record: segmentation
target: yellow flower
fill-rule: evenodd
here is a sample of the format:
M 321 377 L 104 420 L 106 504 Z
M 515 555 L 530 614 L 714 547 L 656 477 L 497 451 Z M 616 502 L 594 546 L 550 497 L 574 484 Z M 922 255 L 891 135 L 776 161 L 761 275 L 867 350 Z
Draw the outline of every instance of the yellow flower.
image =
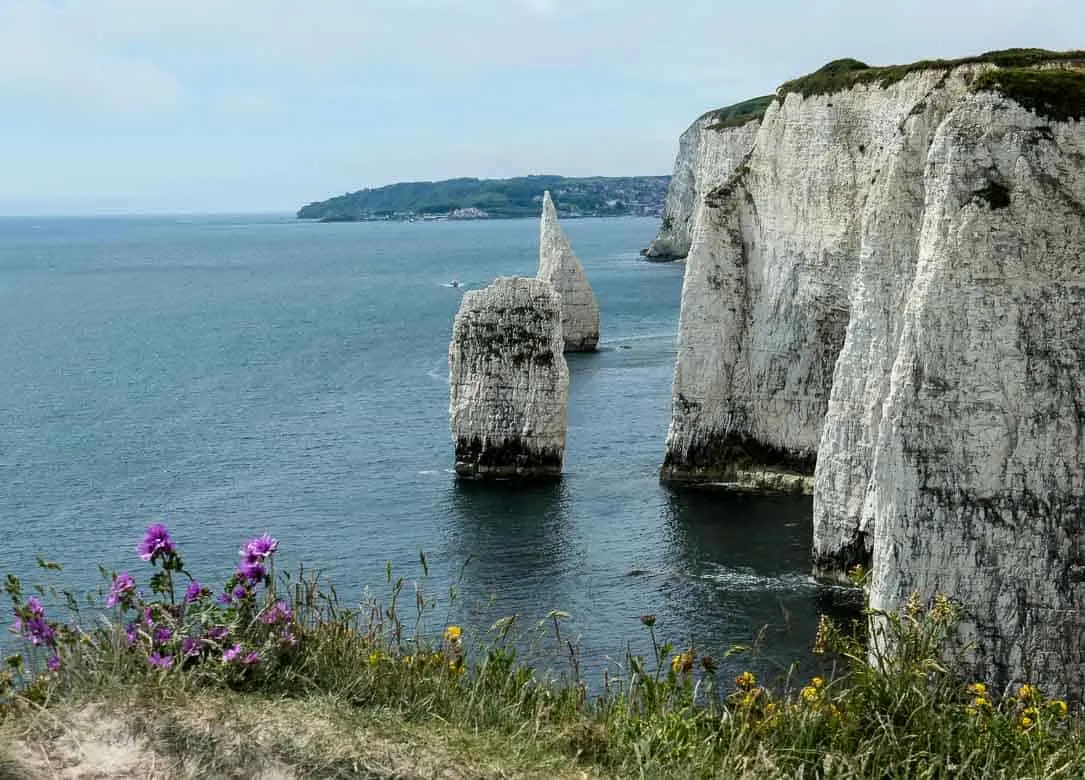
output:
M 381 658 L 381 654 L 378 652 L 374 652 L 369 655 L 368 659 L 371 666 L 376 665 L 380 662 Z
M 671 666 L 673 672 L 677 674 L 680 673 L 687 673 L 693 670 L 694 656 L 691 650 L 687 650 L 682 653 L 677 655 L 672 659 Z
M 740 706 L 745 709 L 750 709 L 755 703 L 760 693 L 760 690 L 752 690 L 745 693 L 741 699 Z
M 801 689 L 800 695 L 803 701 L 809 704 L 815 704 L 819 699 L 819 691 L 814 686 L 806 686 Z
M 1065 701 L 1056 699 L 1048 702 L 1048 707 L 1056 713 L 1057 717 L 1062 718 L 1066 718 L 1068 714 L 1068 706 Z
M 1018 695 L 1021 700 L 1028 700 L 1037 697 L 1039 692 L 1035 687 L 1029 684 L 1022 684 L 1019 690 Z
M 820 689 L 824 686 L 824 682 L 823 678 L 819 676 L 816 676 L 811 679 L 811 686 L 816 689 Z
M 985 696 L 978 696 L 974 699 L 973 706 L 978 710 L 985 709 L 991 707 L 991 703 L 989 699 Z
M 953 607 L 947 596 L 943 594 L 937 594 L 934 598 L 934 605 L 929 614 L 930 618 L 936 622 L 941 622 L 947 620 L 953 616 Z
M 981 682 L 976 682 L 969 685 L 967 689 L 969 693 L 981 696 L 985 696 L 987 692 L 987 686 Z
M 749 671 L 745 671 L 737 676 L 735 680 L 736 686 L 741 689 L 748 690 L 752 689 L 756 684 L 756 677 Z
M 1034 722 L 1032 719 L 1024 715 L 1020 720 L 1020 726 L 1023 730 L 1027 730 L 1033 726 Z
M 451 625 L 446 628 L 444 632 L 444 637 L 446 641 L 453 643 L 458 642 L 460 639 L 462 634 L 462 630 L 459 626 Z

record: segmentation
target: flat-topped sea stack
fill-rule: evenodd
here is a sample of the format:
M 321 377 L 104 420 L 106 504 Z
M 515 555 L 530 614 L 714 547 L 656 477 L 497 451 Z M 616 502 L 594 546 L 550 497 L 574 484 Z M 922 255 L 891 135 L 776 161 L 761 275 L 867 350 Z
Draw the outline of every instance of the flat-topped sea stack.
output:
M 1085 52 L 1011 50 L 962 59 L 881 68 L 846 59 L 782 86 L 763 116 L 748 156 L 698 204 L 684 282 L 671 421 L 663 480 L 813 491 L 815 565 L 819 574 L 836 578 L 855 563 L 871 566 L 870 606 L 891 611 L 902 607 L 914 592 L 924 601 L 942 593 L 964 604 L 962 635 L 974 675 L 999 688 L 1024 679 L 1077 699 L 1085 697 L 1085 140 Z
M 466 292 L 456 317 L 449 351 L 451 428 L 455 445 L 455 472 L 461 477 L 475 479 L 532 479 L 557 477 L 561 475 L 567 427 L 568 373 L 563 351 L 561 298 L 549 282 L 531 278 L 502 277 L 483 290 Z
M 561 296 L 561 315 L 565 352 L 595 351 L 599 338 L 599 307 L 579 260 L 574 253 L 558 221 L 556 210 L 548 190 L 543 195 L 543 207 L 540 231 L 540 257 L 537 278 L 549 282 Z

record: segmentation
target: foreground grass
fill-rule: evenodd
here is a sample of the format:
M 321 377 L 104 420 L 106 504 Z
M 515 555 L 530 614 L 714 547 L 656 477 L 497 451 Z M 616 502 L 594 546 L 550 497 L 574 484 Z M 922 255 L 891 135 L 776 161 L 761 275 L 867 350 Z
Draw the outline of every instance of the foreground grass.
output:
M 763 686 L 750 672 L 724 677 L 716 660 L 657 638 L 654 615 L 641 618 L 654 650 L 648 659 L 628 653 L 591 691 L 581 675 L 576 645 L 563 635 L 560 611 L 523 630 L 513 616 L 472 637 L 454 625 L 431 626 L 435 604 L 417 587 L 405 598 L 406 581 L 389 578 L 390 595 L 348 607 L 313 579 L 276 580 L 269 569 L 278 542 L 266 535 L 246 544 L 239 567 L 218 595 L 194 581 L 175 589 L 174 577 L 189 576 L 164 527 L 153 526 L 141 548 L 156 571 L 148 599 L 127 573 L 112 574 L 108 609 L 61 624 L 12 577 L 6 582 L 25 649 L 7 659 L 8 671 L 0 673 L 0 778 L 81 777 L 161 778 L 198 777 L 488 777 L 1075 778 L 1085 776 L 1085 715 L 1022 681 L 997 692 L 960 674 L 946 659 L 957 611 L 949 599 L 911 600 L 899 614 L 867 614 L 870 623 L 842 631 L 823 619 L 812 649 L 838 658 L 835 676 Z M 518 653 L 532 642 L 563 652 L 530 665 Z

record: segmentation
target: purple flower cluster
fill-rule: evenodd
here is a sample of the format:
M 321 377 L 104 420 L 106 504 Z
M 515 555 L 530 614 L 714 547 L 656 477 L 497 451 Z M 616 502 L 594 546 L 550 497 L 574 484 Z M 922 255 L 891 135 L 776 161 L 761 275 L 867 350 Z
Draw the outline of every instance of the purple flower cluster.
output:
M 55 629 L 45 618 L 43 604 L 35 597 L 30 597 L 23 607 L 15 609 L 15 619 L 12 630 L 31 642 L 35 646 L 55 647 Z
M 192 581 L 186 589 L 184 599 L 185 603 L 193 603 L 205 597 L 210 594 L 210 590 L 196 581 Z
M 246 654 L 243 648 L 240 644 L 235 644 L 226 650 L 223 655 L 223 662 L 229 664 L 238 664 L 244 666 L 250 666 L 259 662 L 260 658 L 259 653 L 255 651 L 251 651 Z
M 129 607 L 134 596 L 135 584 L 134 580 L 128 572 L 122 572 L 114 576 L 106 601 L 106 606 L 110 608 L 120 605 L 124 607 Z
M 14 608 L 15 621 L 10 629 L 15 632 L 35 646 L 45 647 L 53 651 L 47 661 L 47 667 L 51 672 L 60 669 L 60 660 L 56 652 L 57 642 L 55 625 L 47 620 L 45 616 L 44 607 L 38 598 L 32 596 L 28 598 L 24 606 Z
M 139 555 L 142 560 L 154 563 L 161 557 L 175 554 L 175 546 L 164 524 L 152 524 L 146 530 L 144 538 L 137 548 Z
M 238 573 L 245 579 L 255 584 L 262 582 L 267 578 L 267 563 L 278 547 L 278 541 L 266 533 L 259 537 L 249 540 L 239 553 L 241 557 L 238 567 Z
M 293 611 L 285 601 L 278 600 L 259 617 L 260 621 L 269 625 L 275 625 L 279 623 L 290 623 L 293 619 Z

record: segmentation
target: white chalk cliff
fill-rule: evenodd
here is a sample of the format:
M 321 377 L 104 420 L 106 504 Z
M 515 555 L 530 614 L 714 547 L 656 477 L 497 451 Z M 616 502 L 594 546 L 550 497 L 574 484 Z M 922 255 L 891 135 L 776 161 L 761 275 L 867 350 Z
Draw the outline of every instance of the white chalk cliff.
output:
M 727 181 L 752 148 L 760 123 L 760 116 L 767 103 L 767 99 L 760 99 L 739 105 L 755 104 L 752 111 L 737 113 L 734 106 L 708 112 L 700 117 L 679 137 L 679 148 L 667 193 L 660 232 L 642 254 L 650 259 L 664 261 L 685 258 L 690 251 L 695 217 L 699 212 L 698 207 L 707 193 Z
M 815 565 L 826 575 L 860 562 L 874 564 L 870 598 L 876 608 L 896 609 L 912 594 L 946 593 L 966 606 L 964 629 L 977 673 L 998 684 L 1027 678 L 1079 696 L 1085 689 L 1085 53 L 1049 58 L 1011 52 L 968 61 L 875 71 L 855 62 L 834 65 L 857 76 L 838 79 L 830 71 L 783 86 L 761 122 L 751 153 L 728 180 L 699 203 L 684 284 L 672 417 L 662 478 L 752 488 L 814 490 Z
M 537 278 L 550 283 L 561 296 L 561 319 L 564 336 L 564 352 L 595 351 L 599 338 L 599 308 L 590 285 L 579 260 L 574 253 L 558 221 L 556 210 L 548 190 L 544 194 L 540 230 L 540 252 Z
M 455 469 L 458 476 L 477 479 L 554 477 L 561 474 L 567 426 L 568 372 L 563 353 L 561 297 L 547 281 L 503 276 L 485 289 L 466 292 L 456 316 L 449 351 L 450 385 L 450 423 L 455 446 Z

